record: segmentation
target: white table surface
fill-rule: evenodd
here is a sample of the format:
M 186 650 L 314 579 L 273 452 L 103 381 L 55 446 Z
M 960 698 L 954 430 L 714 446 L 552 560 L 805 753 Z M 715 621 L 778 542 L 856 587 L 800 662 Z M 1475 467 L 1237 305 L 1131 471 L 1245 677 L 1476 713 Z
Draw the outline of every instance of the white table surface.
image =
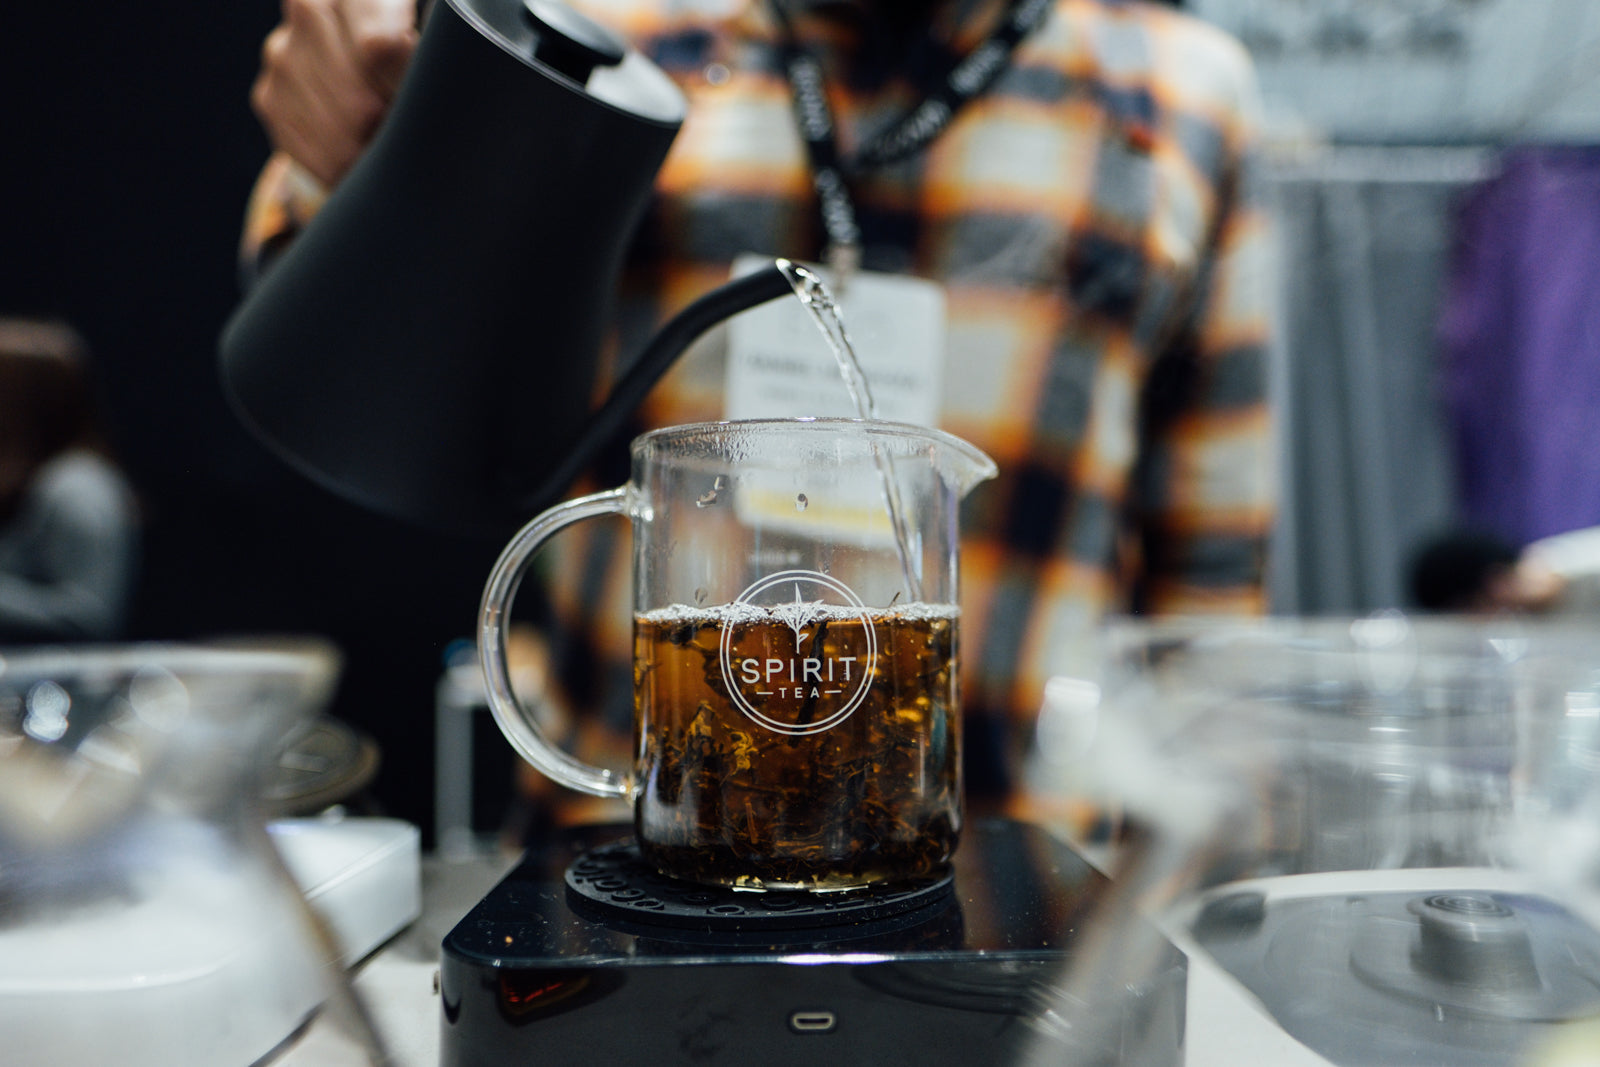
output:
M 422 862 L 423 916 L 354 968 L 355 985 L 379 1028 L 393 1067 L 438 1067 L 441 1012 L 436 984 L 441 943 L 451 928 L 517 862 L 514 856 L 485 855 L 456 863 L 425 856 Z M 1185 1067 L 1327 1067 L 1327 1062 L 1279 1029 L 1245 990 L 1185 940 L 1181 918 L 1166 924 L 1169 935 L 1189 956 Z M 370 1062 L 343 1016 L 326 1010 L 272 1062 L 283 1067 L 359 1067 Z M 1550 1046 L 1539 1050 L 1523 1067 L 1600 1067 L 1600 1022 L 1573 1026 Z M 1286 881 L 1290 895 L 1339 888 L 1339 878 L 1364 877 L 1360 874 L 1310 876 Z M 1414 872 L 1418 887 L 1439 876 L 1436 872 Z M 1451 884 L 1465 884 L 1462 872 L 1453 872 Z
M 515 863 L 517 857 L 488 855 L 454 863 L 425 855 L 421 864 L 423 912 L 420 918 L 354 968 L 354 985 L 379 1031 L 393 1067 L 438 1067 L 441 1013 L 436 985 L 441 943 L 448 932 Z M 349 1019 L 334 1009 L 322 1013 L 273 1063 L 285 1067 L 355 1067 L 369 1062 Z
M 517 862 L 514 856 L 485 855 L 456 863 L 425 856 L 422 863 L 423 916 L 354 968 L 355 985 L 379 1028 L 393 1067 L 438 1067 L 441 1012 L 436 984 L 441 942 L 452 927 Z M 1239 984 L 1186 941 L 1181 920 L 1165 924 L 1167 933 L 1189 956 L 1185 1067 L 1328 1067 L 1328 1063 L 1282 1031 Z M 277 1067 L 359 1067 L 370 1062 L 345 1018 L 335 1011 L 325 1011 L 272 1062 Z M 1600 1067 L 1600 1022 L 1574 1026 L 1550 1046 L 1539 1050 L 1524 1067 Z M 1341 888 L 1343 879 L 1367 877 L 1360 872 L 1353 875 L 1306 876 L 1284 882 L 1290 895 Z M 1438 872 L 1413 872 L 1417 886 L 1426 886 Z M 1452 872 L 1451 884 L 1468 884 L 1462 872 Z M 1386 878 L 1404 886 L 1406 878 L 1391 871 Z
M 394 1067 L 438 1067 L 441 1012 L 436 984 L 441 942 L 450 929 L 515 863 L 515 857 L 485 856 L 455 863 L 424 856 L 422 867 L 424 909 L 422 917 L 354 969 L 355 985 L 376 1024 Z M 1237 1067 L 1242 1064 L 1272 1064 L 1276 1067 L 1325 1067 L 1326 1062 L 1283 1033 L 1230 978 L 1208 963 L 1202 954 L 1191 952 L 1186 1037 L 1188 1067 Z M 347 1019 L 334 1010 L 324 1012 L 273 1062 L 284 1067 L 355 1067 L 369 1062 Z

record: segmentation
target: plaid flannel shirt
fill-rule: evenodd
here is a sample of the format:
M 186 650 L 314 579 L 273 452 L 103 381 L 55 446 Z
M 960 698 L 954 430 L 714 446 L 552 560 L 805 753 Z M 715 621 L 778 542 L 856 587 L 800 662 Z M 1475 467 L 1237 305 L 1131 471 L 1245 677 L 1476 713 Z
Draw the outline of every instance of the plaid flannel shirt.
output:
M 1052 0 L 1053 10 L 987 92 L 967 105 L 927 150 L 852 179 L 866 267 L 915 274 L 944 286 L 948 317 L 940 426 L 990 453 L 1001 475 L 973 492 L 963 508 L 962 647 L 969 792 L 982 797 L 1007 788 L 1050 675 L 1085 671 L 1089 632 L 1107 613 L 1258 612 L 1264 607 L 1263 564 L 1273 509 L 1273 442 L 1267 402 L 1268 240 L 1251 164 L 1255 85 L 1245 52 L 1222 32 L 1169 9 L 1115 0 Z M 634 352 L 668 315 L 723 281 L 741 252 L 816 260 L 825 239 L 779 53 L 778 31 L 765 0 L 583 0 L 580 6 L 638 46 L 683 87 L 689 115 L 665 163 L 622 290 L 617 352 Z M 803 9 L 794 30 L 820 56 L 844 154 L 926 95 L 919 77 L 975 46 L 998 15 L 999 0 L 956 0 L 943 15 L 932 43 L 893 56 L 842 7 Z M 594 643 L 617 654 L 587 660 L 607 707 L 575 732 L 579 753 L 626 752 L 631 718 L 629 558 L 622 530 L 563 540 L 546 570 L 553 606 L 572 627 L 563 645 Z M 723 417 L 723 350 L 700 343 L 659 383 L 641 412 L 640 428 Z M 262 248 L 276 221 L 290 220 L 283 198 L 258 189 L 246 253 Z

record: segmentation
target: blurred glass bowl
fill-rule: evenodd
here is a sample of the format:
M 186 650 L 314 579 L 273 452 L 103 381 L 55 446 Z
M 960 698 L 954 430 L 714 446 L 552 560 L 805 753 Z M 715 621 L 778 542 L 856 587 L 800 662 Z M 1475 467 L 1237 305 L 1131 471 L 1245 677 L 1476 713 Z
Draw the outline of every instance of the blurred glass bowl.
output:
M 1035 788 L 1118 812 L 1124 830 L 1107 857 L 1114 879 L 1187 950 L 1218 962 L 1293 1037 L 1327 1061 L 1343 1064 L 1510 1064 L 1528 1062 L 1600 1008 L 1600 628 L 1504 619 L 1412 618 L 1392 613 L 1361 619 L 1182 620 L 1107 628 L 1099 677 L 1053 681 L 1041 715 L 1032 776 Z M 1103 959 L 1066 978 L 1076 1004 L 1124 987 L 1137 974 L 1109 948 Z M 1104 916 L 1106 942 L 1115 947 L 1124 917 Z

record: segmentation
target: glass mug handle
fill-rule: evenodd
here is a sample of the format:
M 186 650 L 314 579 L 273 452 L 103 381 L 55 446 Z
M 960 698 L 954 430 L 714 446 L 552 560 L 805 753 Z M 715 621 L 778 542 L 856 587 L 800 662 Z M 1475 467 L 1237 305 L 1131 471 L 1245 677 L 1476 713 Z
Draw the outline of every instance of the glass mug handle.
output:
M 534 713 L 519 701 L 512 688 L 507 663 L 506 640 L 511 605 L 529 565 L 548 539 L 563 528 L 590 517 L 627 514 L 630 489 L 623 487 L 579 497 L 546 510 L 523 527 L 504 548 L 486 583 L 479 614 L 479 653 L 490 710 L 499 728 L 517 751 L 542 773 L 561 785 L 596 796 L 632 798 L 634 777 L 590 765 L 574 758 L 549 740 Z

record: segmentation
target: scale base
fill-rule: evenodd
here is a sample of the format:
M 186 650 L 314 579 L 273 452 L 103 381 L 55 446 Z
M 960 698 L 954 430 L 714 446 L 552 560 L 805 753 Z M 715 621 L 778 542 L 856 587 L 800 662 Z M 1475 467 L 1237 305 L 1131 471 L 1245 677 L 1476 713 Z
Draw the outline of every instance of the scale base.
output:
M 531 853 L 452 930 L 441 947 L 442 1067 L 578 1062 L 585 1060 L 814 1067 L 829 1058 L 889 1064 L 993 1064 L 1017 1061 L 1039 1036 L 1033 1022 L 1072 955 L 1080 924 L 1112 889 L 1105 877 L 1043 830 L 1011 820 L 978 820 L 967 827 L 946 887 L 919 893 L 917 906 L 861 918 L 842 913 L 834 923 L 805 918 L 787 924 L 764 913 L 758 922 L 650 922 L 600 910 L 571 884 L 584 856 L 612 854 L 627 836 L 628 827 L 591 827 L 546 852 Z M 1159 1067 L 1181 1065 L 1187 961 L 1174 947 L 1157 975 L 1137 995 L 1124 1000 L 1126 1016 L 1120 1023 L 1124 1061 Z M 760 912 L 760 894 L 738 894 L 752 902 L 747 912 Z

